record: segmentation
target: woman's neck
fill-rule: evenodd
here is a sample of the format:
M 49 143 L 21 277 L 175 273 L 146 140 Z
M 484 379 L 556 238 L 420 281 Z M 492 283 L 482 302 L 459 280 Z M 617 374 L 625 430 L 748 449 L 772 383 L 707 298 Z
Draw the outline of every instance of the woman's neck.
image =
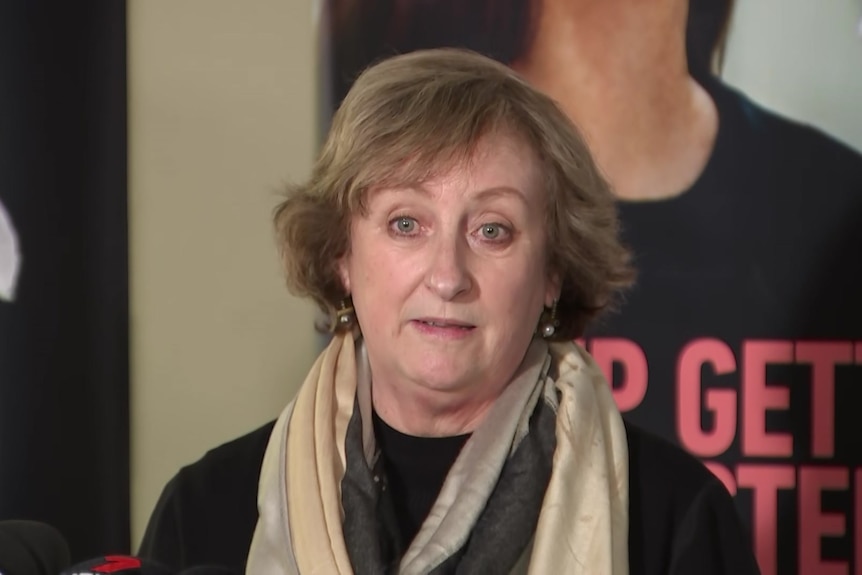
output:
M 409 391 L 397 386 L 387 386 L 383 380 L 375 381 L 372 393 L 372 402 L 375 411 L 388 425 L 404 434 L 420 437 L 449 437 L 471 433 L 481 424 L 499 393 L 491 392 L 478 397 L 428 390 L 422 390 L 412 387 Z
M 672 197 L 685 191 L 700 175 L 710 156 L 718 126 L 717 112 L 710 96 L 689 76 L 685 50 L 686 0 L 543 0 L 537 15 L 532 44 L 513 67 L 533 84 L 556 100 L 583 132 L 598 163 L 619 197 L 630 200 L 651 200 Z

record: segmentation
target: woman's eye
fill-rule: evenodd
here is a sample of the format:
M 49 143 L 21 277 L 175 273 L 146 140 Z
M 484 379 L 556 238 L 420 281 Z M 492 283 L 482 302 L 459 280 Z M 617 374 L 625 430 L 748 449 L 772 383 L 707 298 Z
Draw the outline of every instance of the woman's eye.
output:
M 499 240 L 505 237 L 508 231 L 505 227 L 500 224 L 494 223 L 483 224 L 480 231 L 483 238 L 489 240 Z
M 408 217 L 398 217 L 391 222 L 390 224 L 398 233 L 407 235 L 412 234 L 417 230 L 418 224 L 414 218 Z

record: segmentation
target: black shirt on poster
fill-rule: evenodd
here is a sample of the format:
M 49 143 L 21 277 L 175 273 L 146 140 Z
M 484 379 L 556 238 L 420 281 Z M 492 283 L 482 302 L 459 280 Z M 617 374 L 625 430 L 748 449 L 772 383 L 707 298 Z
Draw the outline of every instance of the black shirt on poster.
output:
M 798 466 L 831 466 L 851 472 L 862 463 L 862 435 L 858 431 L 858 407 L 862 402 L 862 260 L 862 156 L 819 131 L 770 113 L 715 79 L 703 82 L 719 110 L 719 130 L 712 155 L 698 181 L 681 195 L 660 202 L 621 202 L 620 213 L 624 241 L 633 249 L 639 278 L 618 313 L 604 318 L 586 336 L 587 349 L 621 340 L 636 343 L 646 364 L 646 395 L 637 407 L 625 414 L 628 420 L 727 468 L 737 478 L 740 464 L 748 467 L 748 479 L 741 482 L 737 502 L 747 523 L 752 523 L 755 496 L 771 497 L 778 508 L 776 562 L 777 573 L 797 574 L 800 544 Z M 835 489 L 823 510 L 848 513 L 846 535 L 823 539 L 824 559 L 852 560 L 852 491 Z M 755 494 L 750 483 L 758 465 L 768 475 L 771 465 L 791 465 L 778 471 L 791 474 L 776 494 Z M 693 420 L 707 435 L 726 425 L 731 432 L 709 444 L 691 433 Z M 707 396 L 718 390 L 733 394 L 729 405 L 707 405 Z M 614 386 L 630 383 L 624 360 L 615 363 Z M 817 383 L 811 358 L 821 362 Z M 829 396 L 829 377 L 834 375 L 834 398 Z
M 671 440 L 677 441 L 673 409 L 677 358 L 686 344 L 698 338 L 714 338 L 727 343 L 734 352 L 741 373 L 741 345 L 744 340 L 771 339 L 862 340 L 862 170 L 862 156 L 817 131 L 779 117 L 758 107 L 740 94 L 714 80 L 705 84 L 719 109 L 720 125 L 712 157 L 694 187 L 676 197 L 665 201 L 619 203 L 624 242 L 634 249 L 638 280 L 618 313 L 602 318 L 587 336 L 629 338 L 643 349 L 649 364 L 649 392 L 638 408 L 628 413 L 628 418 Z M 841 433 L 836 446 L 837 459 L 862 463 L 862 437 L 857 433 Z M 809 423 L 799 409 L 807 409 L 807 401 L 793 401 L 790 416 L 774 422 L 776 430 Z M 838 389 L 846 403 L 862 404 L 862 385 Z M 798 436 L 800 453 L 807 450 L 806 432 Z M 738 388 L 740 373 L 725 382 Z M 840 422 L 853 423 L 853 415 L 835 418 Z M 808 394 L 806 389 L 793 390 L 794 396 Z

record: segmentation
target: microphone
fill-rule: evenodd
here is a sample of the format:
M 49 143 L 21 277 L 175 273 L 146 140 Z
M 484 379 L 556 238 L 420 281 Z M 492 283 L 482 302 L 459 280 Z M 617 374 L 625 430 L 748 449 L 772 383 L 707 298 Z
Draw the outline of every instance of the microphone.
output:
M 17 520 L 0 521 L 0 575 L 55 575 L 71 563 L 70 553 L 67 542 L 58 531 L 49 525 L 35 521 Z
M 122 555 L 108 555 L 98 557 L 76 565 L 61 573 L 61 575 L 105 575 L 109 574 L 118 575 L 235 575 L 234 571 L 223 567 L 209 566 L 193 567 L 178 573 L 164 565 L 157 562 L 142 558 Z
M 77 564 L 62 572 L 61 575 L 104 575 L 108 574 L 141 575 L 175 575 L 174 571 L 159 563 L 135 557 L 122 555 L 105 555 Z

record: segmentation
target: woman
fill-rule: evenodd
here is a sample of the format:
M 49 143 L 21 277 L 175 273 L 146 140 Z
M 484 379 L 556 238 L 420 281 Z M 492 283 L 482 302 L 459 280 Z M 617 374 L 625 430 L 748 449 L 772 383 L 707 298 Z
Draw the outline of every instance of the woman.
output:
M 701 465 L 677 449 L 624 425 L 602 373 L 572 339 L 633 280 L 627 252 L 619 243 L 612 197 L 576 130 L 557 106 L 502 65 L 471 52 L 433 49 L 387 60 L 362 73 L 340 108 L 309 182 L 293 189 L 275 215 L 291 290 L 312 297 L 330 316 L 335 333 L 294 400 L 273 425 L 264 454 L 259 433 L 215 451 L 177 477 L 160 501 L 142 551 L 172 563 L 215 562 L 242 563 L 246 556 L 224 559 L 224 541 L 249 541 L 249 512 L 236 513 L 238 488 L 243 496 L 256 489 L 259 513 L 247 558 L 248 573 L 753 573 L 757 570 L 726 491 Z M 258 460 L 251 452 L 263 458 L 258 485 L 226 478 L 240 461 Z

